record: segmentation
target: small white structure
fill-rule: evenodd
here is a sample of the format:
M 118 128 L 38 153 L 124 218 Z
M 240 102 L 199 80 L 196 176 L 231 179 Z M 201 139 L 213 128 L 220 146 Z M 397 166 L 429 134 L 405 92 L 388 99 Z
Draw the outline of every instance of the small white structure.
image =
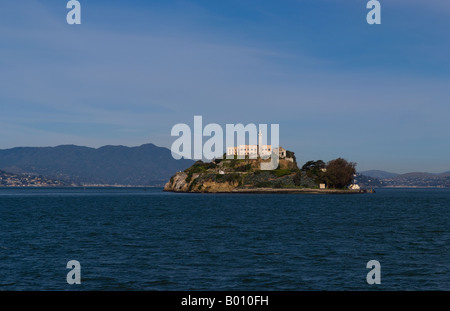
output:
M 360 186 L 357 184 L 353 184 L 349 186 L 349 189 L 354 190 L 360 190 Z
M 219 170 L 219 174 L 224 175 L 226 173 L 222 170 Z
M 322 189 L 326 189 L 326 185 L 324 183 L 320 183 L 319 188 Z

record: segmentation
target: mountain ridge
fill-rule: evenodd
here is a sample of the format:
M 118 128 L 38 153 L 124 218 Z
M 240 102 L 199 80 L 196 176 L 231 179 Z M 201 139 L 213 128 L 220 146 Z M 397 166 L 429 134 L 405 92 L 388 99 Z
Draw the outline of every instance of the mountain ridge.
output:
M 33 174 L 83 184 L 99 184 L 140 186 L 145 185 L 163 185 L 175 171 L 183 170 L 191 165 L 194 161 L 185 159 L 177 160 L 173 158 L 169 149 L 157 146 L 151 143 L 147 143 L 139 146 L 129 147 L 121 145 L 107 145 L 96 148 L 74 145 L 61 145 L 53 147 L 18 147 L 0 150 L 0 169 L 15 174 Z
M 404 173 L 400 174 L 381 170 L 368 170 L 364 171 L 359 171 L 358 173 L 366 176 L 381 179 L 399 178 L 418 177 L 428 178 L 439 177 L 443 177 L 450 176 L 450 171 L 439 173 L 419 172 L 419 171 Z
M 391 178 L 399 175 L 400 174 L 385 171 L 381 170 L 368 170 L 364 171 L 358 172 L 359 173 L 366 176 L 376 178 L 380 178 L 382 179 L 387 178 Z

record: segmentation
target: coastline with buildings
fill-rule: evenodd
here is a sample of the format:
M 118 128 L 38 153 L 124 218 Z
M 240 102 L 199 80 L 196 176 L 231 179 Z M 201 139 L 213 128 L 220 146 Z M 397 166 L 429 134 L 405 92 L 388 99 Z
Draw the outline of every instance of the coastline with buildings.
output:
M 71 184 L 64 181 L 51 179 L 41 176 L 32 175 L 28 174 L 14 174 L 5 172 L 0 170 L 0 187 L 60 187 L 75 186 Z

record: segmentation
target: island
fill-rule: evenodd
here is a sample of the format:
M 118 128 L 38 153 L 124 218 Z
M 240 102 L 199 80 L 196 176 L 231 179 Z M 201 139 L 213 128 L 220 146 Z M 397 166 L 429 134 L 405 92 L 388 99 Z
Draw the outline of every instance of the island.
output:
M 280 147 L 279 164 L 275 170 L 262 170 L 260 167 L 271 160 L 263 160 L 260 156 L 253 160 L 247 152 L 243 159 L 238 159 L 237 152 L 230 158 L 224 154 L 223 159 L 215 159 L 210 162 L 197 161 L 190 167 L 173 175 L 165 185 L 164 191 L 192 193 L 319 193 L 323 194 L 362 193 L 370 192 L 353 183 L 353 178 L 356 172 L 355 168 L 356 164 L 340 158 L 325 163 L 321 160 L 307 162 L 299 169 L 294 153 Z

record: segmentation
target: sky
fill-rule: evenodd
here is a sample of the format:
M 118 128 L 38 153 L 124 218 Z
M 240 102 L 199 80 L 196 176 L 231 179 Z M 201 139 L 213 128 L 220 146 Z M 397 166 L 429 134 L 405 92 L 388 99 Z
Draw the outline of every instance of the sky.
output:
M 106 145 L 138 146 L 147 143 L 169 148 L 177 138 L 170 135 L 174 124 L 183 123 L 193 127 L 194 116 L 202 115 L 204 124 L 215 123 L 225 128 L 225 124 L 279 124 L 281 146 L 294 152 L 300 165 L 309 160 L 330 160 L 340 157 L 357 163 L 357 170 L 379 169 L 397 173 L 450 171 L 450 35 L 450 0 L 381 0 L 381 25 L 369 25 L 366 20 L 367 0 L 287 0 L 283 1 L 207 0 L 152 1 L 146 0 L 81 0 L 81 25 L 68 25 L 66 0 L 0 1 L 0 149 L 22 146 L 52 146 L 71 144 L 95 147 Z

